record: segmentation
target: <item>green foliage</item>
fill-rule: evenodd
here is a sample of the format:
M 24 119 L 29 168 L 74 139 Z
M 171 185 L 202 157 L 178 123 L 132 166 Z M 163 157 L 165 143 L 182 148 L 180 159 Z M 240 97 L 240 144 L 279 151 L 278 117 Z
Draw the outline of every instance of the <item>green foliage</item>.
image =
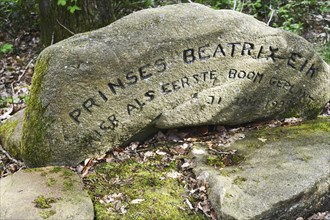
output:
M 15 102 L 14 101 L 12 97 L 0 97 L 0 107 L 3 108 L 7 106 L 7 104 L 11 104 Z
M 248 14 L 252 15 L 256 18 L 266 23 L 270 20 L 270 25 L 274 27 L 279 27 L 297 34 L 302 34 L 310 25 L 308 22 L 310 17 L 314 14 L 325 16 L 330 12 L 330 1 L 304 0 L 284 0 L 286 1 L 278 0 L 236 0 L 236 4 L 234 0 L 195 0 L 193 2 L 211 6 L 212 8 L 219 9 L 232 9 Z M 177 1 L 166 0 L 168 1 L 153 1 L 153 7 L 170 4 L 177 3 Z M 184 3 L 188 2 L 188 0 L 181 1 Z M 272 13 L 274 15 L 271 17 Z
M 76 13 L 74 12 L 82 9 L 77 5 L 78 0 L 58 0 L 57 3 L 57 5 L 61 6 L 65 6 L 68 5 L 67 8 L 68 11 L 71 11 L 69 12 L 73 14 L 74 13 Z
M 38 5 L 36 1 L 24 0 L 0 0 L 0 32 L 8 33 L 10 36 L 15 37 L 19 31 L 24 30 L 28 27 L 30 29 L 37 29 L 38 22 L 37 21 L 37 17 Z
M 324 44 L 320 50 L 320 53 L 325 62 L 328 62 L 326 63 L 330 64 L 330 42 L 327 42 L 325 45 Z
M 58 0 L 57 5 L 64 6 L 66 5 L 67 1 L 68 0 Z
M 67 9 L 71 12 L 69 13 L 73 13 L 78 10 L 81 10 L 80 7 L 76 6 L 78 5 L 74 5 L 72 6 L 68 6 L 68 8 Z
M 12 53 L 13 51 L 13 45 L 9 43 L 6 43 L 0 46 L 0 52 L 4 54 L 8 53 Z
M 29 98 L 29 96 L 25 94 L 21 94 L 17 97 L 13 98 L 12 96 L 6 97 L 4 97 L 0 96 L 0 108 L 4 108 L 8 106 L 8 104 L 12 104 L 23 103 L 21 102 L 27 103 L 27 102 Z

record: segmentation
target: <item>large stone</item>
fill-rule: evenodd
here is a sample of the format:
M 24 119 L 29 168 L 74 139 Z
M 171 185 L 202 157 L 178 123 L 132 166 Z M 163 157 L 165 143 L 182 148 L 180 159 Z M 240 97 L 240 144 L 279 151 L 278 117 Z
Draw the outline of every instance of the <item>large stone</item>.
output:
M 25 162 L 30 166 L 41 166 L 49 164 L 75 164 L 90 156 L 101 154 L 117 145 L 122 145 L 132 140 L 142 138 L 159 128 L 168 128 L 209 124 L 234 125 L 269 118 L 277 118 L 289 116 L 315 117 L 330 98 L 330 81 L 329 67 L 313 50 L 311 45 L 301 37 L 282 30 L 269 27 L 248 15 L 229 10 L 216 10 L 197 4 L 181 4 L 140 11 L 123 18 L 104 28 L 95 31 L 77 35 L 47 48 L 40 54 L 36 67 L 24 124 L 22 141 Z
M 25 110 L 20 110 L 20 111 L 16 113 L 2 124 L 0 126 L 0 137 L 1 143 L 3 146 L 10 154 L 12 156 L 15 158 L 21 159 L 22 158 L 21 145 L 22 131 L 24 114 Z
M 307 217 L 316 212 L 329 210 L 330 204 L 330 168 L 329 164 L 330 158 L 330 117 L 316 120 L 298 126 L 263 129 L 259 131 L 248 132 L 239 137 L 246 137 L 230 145 L 226 150 L 231 151 L 236 150 L 239 155 L 244 158 L 240 164 L 219 169 L 210 166 L 210 157 L 215 157 L 208 154 L 205 147 L 195 146 L 194 153 L 197 159 L 194 171 L 199 180 L 209 182 L 209 199 L 221 219 L 247 220 L 280 219 L 295 219 L 301 216 Z
M 56 167 L 46 167 L 48 168 L 29 169 L 20 171 L 14 174 L 1 179 L 0 182 L 0 220 L 18 220 L 29 219 L 40 220 L 44 219 L 55 220 L 61 219 L 72 220 L 90 220 L 94 219 L 94 212 L 92 202 L 87 193 L 83 189 L 83 185 L 79 176 L 66 168 Z

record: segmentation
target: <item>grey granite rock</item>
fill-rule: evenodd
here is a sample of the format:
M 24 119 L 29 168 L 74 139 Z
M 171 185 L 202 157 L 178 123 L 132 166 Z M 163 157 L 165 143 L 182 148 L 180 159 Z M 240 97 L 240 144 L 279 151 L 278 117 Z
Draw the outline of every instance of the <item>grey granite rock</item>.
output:
M 79 176 L 73 172 L 65 168 L 57 167 L 45 167 L 47 168 L 42 168 L 22 170 L 14 174 L 1 179 L 0 180 L 0 220 L 40 220 L 44 219 L 55 220 L 61 219 L 70 220 L 94 220 L 94 215 L 93 204 L 87 193 L 83 189 L 83 185 Z
M 47 48 L 40 54 L 35 70 L 31 91 L 31 97 L 26 112 L 22 140 L 24 161 L 30 166 L 76 164 L 85 158 L 101 154 L 115 146 L 122 145 L 132 140 L 142 138 L 160 128 L 167 128 L 213 124 L 234 125 L 264 119 L 292 116 L 315 117 L 330 98 L 330 80 L 329 67 L 314 51 L 309 43 L 302 38 L 286 31 L 272 28 L 248 15 L 229 10 L 215 10 L 199 4 L 179 4 L 158 8 L 139 11 L 121 19 L 106 27 L 95 31 L 76 35 Z
M 198 160 L 194 169 L 197 179 L 209 182 L 209 199 L 221 219 L 250 220 L 279 219 L 295 219 L 301 216 L 306 217 L 319 211 L 328 211 L 330 206 L 330 168 L 329 164 L 330 158 L 330 116 L 316 121 L 311 121 L 298 126 L 265 129 L 245 133 L 245 138 L 230 145 L 226 150 L 230 151 L 237 150 L 237 154 L 245 158 L 237 165 L 217 169 L 207 164 L 209 156 L 205 147 L 195 145 L 194 154 Z
M 20 110 L 19 112 L 15 113 L 15 114 L 0 125 L 0 138 L 2 146 L 6 149 L 6 151 L 10 153 L 11 156 L 18 159 L 22 159 L 22 150 L 21 145 L 22 131 L 24 114 L 25 110 Z

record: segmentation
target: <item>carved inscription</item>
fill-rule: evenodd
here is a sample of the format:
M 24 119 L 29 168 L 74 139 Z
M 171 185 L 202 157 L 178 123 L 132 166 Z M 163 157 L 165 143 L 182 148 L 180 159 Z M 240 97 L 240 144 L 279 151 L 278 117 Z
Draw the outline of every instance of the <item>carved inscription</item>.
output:
M 127 104 L 127 114 L 131 116 L 133 111 L 141 111 L 146 104 L 146 102 L 151 102 L 155 97 L 155 91 L 151 90 L 148 90 L 144 95 L 144 100 L 142 101 L 138 99 L 134 99 L 132 103 Z
M 235 59 L 239 59 L 243 57 L 257 60 L 264 59 L 268 62 L 275 63 L 284 61 L 287 68 L 295 70 L 300 77 L 306 77 L 311 80 L 317 76 L 318 69 L 317 66 L 298 52 L 291 52 L 285 57 L 278 55 L 282 53 L 280 48 L 274 46 L 256 45 L 251 42 L 230 42 L 216 44 L 206 43 L 199 46 L 185 49 L 181 51 L 182 57 L 175 58 L 182 61 L 182 64 L 188 66 L 201 62 L 205 63 L 205 70 L 201 70 L 196 72 L 190 72 L 178 79 L 164 80 L 158 83 L 159 87 L 155 89 L 153 88 L 146 91 L 141 91 L 126 104 L 126 108 L 120 110 L 126 112 L 127 117 L 133 117 L 159 96 L 169 96 L 175 93 L 186 89 L 199 88 L 206 85 L 210 88 L 222 85 L 218 82 L 229 81 L 246 80 L 255 85 L 265 85 L 271 89 L 277 89 L 294 97 L 298 97 L 299 102 L 313 102 L 314 98 L 307 94 L 303 87 L 295 85 L 288 80 L 275 75 L 271 76 L 269 72 L 262 72 L 254 69 L 250 69 L 243 67 L 239 69 L 235 68 L 222 69 L 222 67 L 210 69 L 207 69 L 207 63 L 216 60 L 224 58 Z M 154 61 L 147 63 L 136 68 L 121 74 L 121 78 L 117 78 L 111 79 L 106 83 L 107 91 L 96 91 L 93 97 L 87 97 L 81 104 L 67 114 L 75 124 L 80 125 L 85 114 L 91 115 L 95 114 L 102 105 L 110 100 L 112 96 L 120 95 L 125 89 L 130 88 L 146 81 L 153 80 L 160 76 L 166 76 L 167 72 L 172 72 L 170 63 L 164 58 L 159 58 Z M 234 98 L 232 102 L 234 105 L 251 107 L 259 107 L 265 109 L 283 109 L 294 104 L 291 100 L 263 100 L 264 106 L 260 106 L 260 100 L 252 96 L 240 96 Z M 101 137 L 105 132 L 114 131 L 121 123 L 121 119 L 116 115 L 110 112 L 108 117 L 100 120 L 97 128 L 95 128 L 94 133 Z M 224 100 L 222 96 L 210 94 L 207 99 L 206 104 L 213 106 L 219 106 Z M 198 93 L 194 93 L 195 99 Z
M 188 64 L 191 64 L 198 61 L 205 61 L 211 58 L 226 57 L 226 56 L 235 57 L 243 56 L 247 55 L 254 59 L 260 59 L 264 58 L 271 61 L 275 62 L 280 59 L 286 59 L 289 67 L 299 71 L 307 76 L 314 77 L 318 71 L 318 68 L 316 68 L 314 63 L 310 64 L 309 60 L 299 53 L 293 52 L 284 58 L 279 56 L 279 48 L 271 46 L 267 47 L 263 45 L 257 46 L 253 43 L 249 42 L 230 42 L 232 43 L 222 44 L 220 43 L 212 47 L 210 44 L 205 44 L 199 47 L 195 48 L 190 48 L 183 51 L 183 61 Z
M 212 96 L 214 95 L 208 97 L 210 98 L 209 101 L 207 103 L 211 105 L 216 104 L 220 104 L 222 100 L 222 97 Z
M 216 70 L 212 70 L 210 71 L 205 71 L 197 73 L 195 73 L 189 76 L 185 76 L 180 79 L 170 82 L 168 82 L 162 83 L 161 88 L 161 92 L 166 95 L 179 90 L 196 85 L 205 82 L 209 83 L 213 86 L 218 78 Z
M 230 69 L 228 75 L 229 78 L 232 79 L 248 79 L 254 82 L 255 83 L 261 83 L 262 80 L 264 76 L 264 74 L 262 73 L 252 71 L 238 70 L 234 69 Z

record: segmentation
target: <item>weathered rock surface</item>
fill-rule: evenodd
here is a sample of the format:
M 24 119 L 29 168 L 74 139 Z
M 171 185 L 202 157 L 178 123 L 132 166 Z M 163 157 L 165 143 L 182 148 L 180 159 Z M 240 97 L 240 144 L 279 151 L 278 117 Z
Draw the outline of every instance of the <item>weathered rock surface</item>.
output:
M 22 111 L 17 112 L 14 116 L 5 121 L 4 123 L 0 125 L 0 137 L 1 143 L 6 150 L 14 157 L 20 159 L 22 158 L 21 145 L 22 131 L 24 114 L 24 110 L 20 110 Z
M 30 102 L 27 108 L 23 131 L 24 160 L 30 166 L 43 166 L 49 164 L 75 164 L 87 157 L 102 153 L 117 145 L 121 145 L 144 136 L 158 128 L 168 128 L 209 124 L 234 125 L 267 118 L 291 116 L 315 117 L 330 98 L 330 80 L 329 67 L 313 50 L 310 44 L 302 38 L 279 29 L 271 28 L 249 16 L 230 10 L 216 10 L 197 4 L 180 4 L 159 8 L 140 11 L 123 18 L 104 28 L 95 31 L 77 35 L 45 49 L 39 56 L 32 85 Z
M 206 164 L 208 156 L 202 148 L 197 146 L 194 151 L 197 158 L 197 163 L 194 171 L 198 177 L 197 179 L 209 181 L 210 187 L 209 198 L 218 215 L 224 219 L 236 219 L 240 220 L 257 219 L 295 219 L 300 216 L 306 216 L 321 211 L 329 210 L 330 204 L 330 168 L 329 164 L 330 158 L 330 117 L 315 121 L 311 121 L 299 126 L 270 129 L 248 132 L 245 138 L 235 142 L 227 150 L 237 150 L 240 155 L 244 156 L 245 160 L 238 165 L 219 169 L 214 168 Z
M 1 179 L 0 180 L 0 219 L 7 220 L 26 220 L 30 219 L 39 220 L 45 219 L 56 220 L 60 219 L 73 220 L 90 220 L 94 219 L 94 214 L 93 205 L 91 200 L 83 189 L 83 185 L 79 176 L 66 168 L 54 167 L 22 170 L 14 174 Z

